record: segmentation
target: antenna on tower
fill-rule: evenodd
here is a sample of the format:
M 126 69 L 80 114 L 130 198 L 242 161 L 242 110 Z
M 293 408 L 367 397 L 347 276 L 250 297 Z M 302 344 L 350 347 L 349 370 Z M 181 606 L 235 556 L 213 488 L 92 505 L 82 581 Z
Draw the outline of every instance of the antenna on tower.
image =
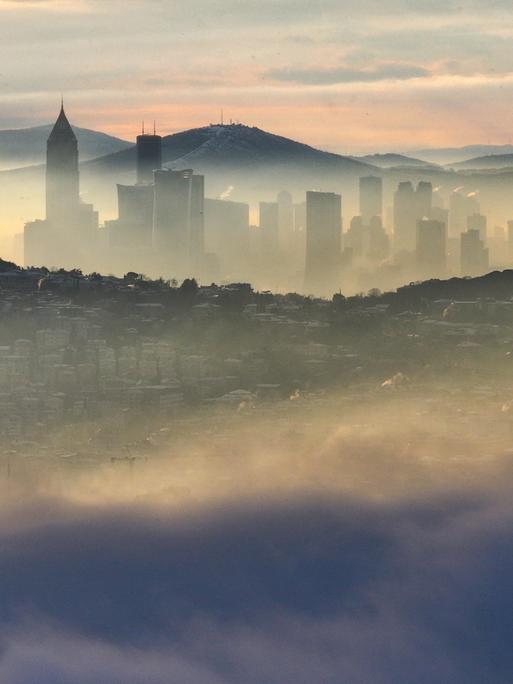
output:
M 156 122 L 154 119 L 153 126 L 153 134 L 155 137 L 156 133 Z
M 142 135 L 146 134 L 145 133 L 144 120 L 142 120 Z

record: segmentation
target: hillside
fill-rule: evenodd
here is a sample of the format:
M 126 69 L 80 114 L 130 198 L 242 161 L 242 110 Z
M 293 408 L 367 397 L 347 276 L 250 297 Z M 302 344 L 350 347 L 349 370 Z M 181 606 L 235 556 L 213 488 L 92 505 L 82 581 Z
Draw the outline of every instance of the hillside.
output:
M 213 125 L 181 132 L 163 137 L 163 162 L 165 166 L 179 167 L 190 166 L 199 171 L 209 168 L 247 168 L 281 165 L 315 165 L 320 168 L 326 168 L 348 172 L 363 172 L 371 170 L 367 163 L 352 158 L 322 151 L 305 144 L 252 127 L 239 124 Z M 136 150 L 132 148 L 93 160 L 87 164 L 88 170 L 102 172 L 123 172 L 133 168 Z
M 513 153 L 510 154 L 496 154 L 483 156 L 474 158 L 461 162 L 449 165 L 450 167 L 456 170 L 467 170 L 498 169 L 513 168 Z
M 46 141 L 54 124 L 49 124 L 30 128 L 6 130 L 0 130 L 0 169 L 6 169 L 44 163 L 46 151 Z M 74 126 L 73 129 L 77 137 L 81 159 L 85 160 L 117 152 L 130 146 L 131 143 L 104 133 Z
M 410 154 L 423 160 L 431 163 L 443 165 L 452 165 L 478 157 L 513 153 L 513 145 L 487 145 L 479 144 L 477 145 L 470 145 L 461 147 L 439 148 L 416 150 L 411 151 Z
M 366 163 L 371 164 L 383 169 L 387 169 L 397 167 L 401 168 L 406 167 L 418 167 L 422 168 L 433 167 L 438 168 L 438 166 L 425 161 L 404 155 L 395 153 L 386 153 L 382 154 L 372 154 L 361 157 L 357 157 L 355 158 Z

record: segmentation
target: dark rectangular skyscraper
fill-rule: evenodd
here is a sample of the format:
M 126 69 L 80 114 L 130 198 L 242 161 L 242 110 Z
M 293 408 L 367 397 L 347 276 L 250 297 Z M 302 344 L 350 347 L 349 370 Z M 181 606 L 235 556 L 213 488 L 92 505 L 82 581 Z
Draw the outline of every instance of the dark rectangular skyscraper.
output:
M 137 168 L 137 183 L 145 184 L 149 184 L 153 182 L 153 172 L 162 168 L 162 137 L 158 135 L 143 134 L 138 136 L 136 140 Z
M 341 244 L 341 198 L 339 194 L 308 191 L 306 195 L 307 231 L 306 240 L 305 291 L 313 294 L 329 296 L 340 288 Z

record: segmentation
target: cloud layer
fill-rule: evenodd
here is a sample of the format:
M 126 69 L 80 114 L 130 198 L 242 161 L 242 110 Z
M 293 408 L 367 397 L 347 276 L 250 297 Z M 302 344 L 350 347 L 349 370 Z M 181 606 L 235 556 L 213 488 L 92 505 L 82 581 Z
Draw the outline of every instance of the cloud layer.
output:
M 513 676 L 513 656 L 508 645 L 513 628 L 513 604 L 509 587 L 513 566 L 513 518 L 511 505 L 465 497 L 412 505 L 375 506 L 347 501 L 254 502 L 178 515 L 158 509 L 53 509 L 46 504 L 39 511 L 37 524 L 4 527 L 1 535 L 0 642 L 2 650 L 0 680 L 15 684 L 141 683 L 224 684 L 295 681 L 391 684 L 399 681 L 478 684 L 503 684 Z

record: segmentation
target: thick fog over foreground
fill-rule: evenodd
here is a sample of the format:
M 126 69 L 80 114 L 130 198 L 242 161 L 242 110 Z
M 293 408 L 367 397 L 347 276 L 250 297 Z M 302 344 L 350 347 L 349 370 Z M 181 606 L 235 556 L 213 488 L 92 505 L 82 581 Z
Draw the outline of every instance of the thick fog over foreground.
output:
M 507 682 L 513 671 L 509 641 L 513 626 L 510 581 L 513 564 L 511 486 L 513 455 L 506 447 L 511 433 L 510 418 L 502 420 L 494 435 L 475 414 L 475 402 L 462 395 L 438 403 L 433 395 L 423 398 L 411 387 L 403 391 L 376 390 L 364 410 L 334 391 L 319 399 L 316 406 L 295 398 L 248 416 L 244 411 L 211 419 L 207 415 L 172 448 L 162 445 L 130 471 L 128 463 L 72 466 L 36 454 L 30 463 L 14 465 L 4 488 L 1 531 L 1 680 L 11 683 L 100 682 L 303 682 Z

